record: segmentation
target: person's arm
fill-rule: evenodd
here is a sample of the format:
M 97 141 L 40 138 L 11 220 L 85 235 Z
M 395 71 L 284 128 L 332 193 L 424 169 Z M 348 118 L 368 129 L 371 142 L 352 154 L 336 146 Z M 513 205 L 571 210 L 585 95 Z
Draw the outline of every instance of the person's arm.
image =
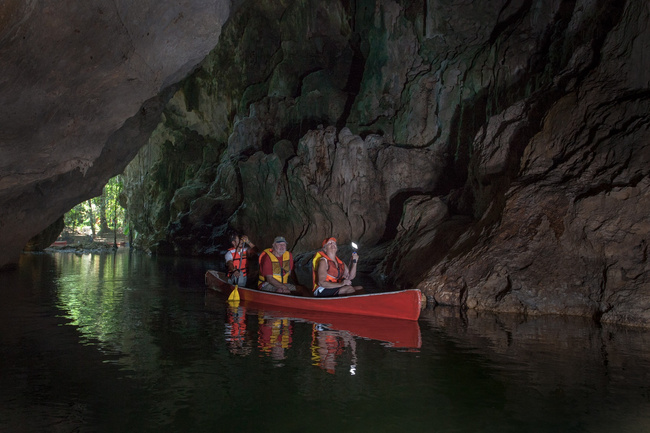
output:
M 229 275 L 238 278 L 241 274 L 241 270 L 237 268 L 241 263 L 241 259 L 237 260 L 237 265 L 234 258 L 232 252 L 228 251 L 225 256 L 226 264 L 228 271 Z M 242 247 L 238 246 L 235 250 L 239 252 L 241 258 L 241 251 Z
M 256 246 L 254 245 L 246 235 L 245 235 L 241 237 L 242 247 L 246 244 L 248 245 L 247 254 L 256 254 L 257 250 Z
M 350 286 L 351 284 L 351 280 L 352 280 L 356 277 L 357 267 L 358 258 L 358 254 L 357 252 L 353 252 L 352 254 L 352 258 L 351 267 L 348 271 L 348 280 L 350 280 Z
M 229 250 L 225 255 L 225 259 L 226 265 L 228 272 L 229 275 L 233 275 L 232 274 L 236 269 L 233 262 L 233 255 Z
M 275 279 L 272 274 L 270 275 L 264 275 L 265 278 L 268 283 L 277 289 L 283 289 L 288 290 L 288 287 L 284 284 Z

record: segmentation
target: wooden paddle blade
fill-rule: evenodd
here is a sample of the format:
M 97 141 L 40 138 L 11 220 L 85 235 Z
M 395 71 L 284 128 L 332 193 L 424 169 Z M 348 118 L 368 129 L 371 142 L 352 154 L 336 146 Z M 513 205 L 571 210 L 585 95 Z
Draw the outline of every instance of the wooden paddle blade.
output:
M 237 286 L 235 286 L 234 290 L 231 292 L 228 298 L 228 301 L 240 301 L 240 297 Z

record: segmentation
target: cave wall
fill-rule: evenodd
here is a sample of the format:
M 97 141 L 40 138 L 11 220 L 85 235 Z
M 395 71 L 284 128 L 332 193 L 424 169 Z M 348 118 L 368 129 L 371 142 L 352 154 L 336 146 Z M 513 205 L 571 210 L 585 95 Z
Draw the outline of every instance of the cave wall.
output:
M 222 24 L 229 16 L 232 6 L 230 0 L 192 1 L 127 0 L 118 2 L 103 0 L 71 1 L 7 0 L 0 5 L 0 200 L 0 268 L 16 262 L 24 245 L 78 203 L 99 194 L 107 179 L 122 172 L 159 123 L 160 114 L 174 90 L 172 86 L 190 73 L 218 41 Z
M 550 82 L 541 90 L 513 103 L 501 112 L 487 118 L 471 144 L 474 150 L 466 190 L 471 186 L 474 197 L 474 222 L 452 246 L 443 259 L 429 270 L 419 287 L 440 302 L 480 309 L 538 314 L 554 313 L 590 316 L 599 321 L 650 325 L 650 293 L 647 254 L 648 220 L 649 99 L 650 74 L 645 73 L 649 65 L 650 34 L 648 30 L 649 4 L 641 2 L 577 2 L 571 10 L 563 10 L 563 39 L 550 39 L 551 53 L 564 54 L 566 61 L 560 63 Z
M 423 193 L 434 189 L 445 162 L 445 147 L 433 147 L 424 141 L 403 143 L 384 133 L 383 123 L 393 123 L 388 105 L 398 105 L 399 95 L 387 93 L 384 101 L 357 98 L 361 89 L 369 94 L 393 79 L 382 76 L 380 64 L 367 71 L 363 65 L 367 56 L 376 63 L 384 62 L 382 51 L 372 55 L 374 41 L 390 45 L 392 51 L 413 50 L 418 38 L 413 23 L 401 16 L 401 9 L 392 3 L 388 20 L 399 20 L 404 28 L 390 41 L 383 40 L 393 23 L 376 23 L 376 2 L 268 2 L 247 2 L 225 27 L 219 43 L 195 74 L 183 82 L 164 112 L 163 121 L 149 142 L 126 171 L 131 221 L 138 232 L 136 244 L 151 251 L 184 254 L 220 253 L 226 232 L 230 227 L 249 233 L 258 245 L 268 245 L 277 234 L 285 235 L 296 253 L 314 250 L 324 237 L 334 235 L 343 243 L 353 239 L 371 248 L 385 238 L 386 221 L 396 205 L 393 199 L 408 191 Z M 389 72 L 401 82 L 407 69 L 399 59 L 391 59 L 389 68 L 398 67 L 400 73 Z
M 180 254 L 220 254 L 227 228 L 247 232 L 261 247 L 283 233 L 297 254 L 313 251 L 323 237 L 333 235 L 341 242 L 361 241 L 363 268 L 389 287 L 418 287 L 435 303 L 478 309 L 536 314 L 577 314 L 605 321 L 648 326 L 650 301 L 647 252 L 649 49 L 650 4 L 642 1 L 586 0 L 464 2 L 457 0 L 370 1 L 112 2 L 97 0 L 82 3 L 9 0 L 0 7 L 0 96 L 0 267 L 15 260 L 23 246 L 75 204 L 97 194 L 106 180 L 126 168 L 128 213 L 140 246 L 153 252 Z
M 247 232 L 259 245 L 267 245 L 276 234 L 284 234 L 297 254 L 316 250 L 322 237 L 334 235 L 342 242 L 361 240 L 366 268 L 380 281 L 395 287 L 418 287 L 438 304 L 530 314 L 556 313 L 589 316 L 598 320 L 648 325 L 649 313 L 647 185 L 649 5 L 640 1 L 529 1 L 463 2 L 451 0 L 418 1 L 292 2 L 250 2 L 229 22 L 219 43 L 192 77 L 186 79 L 165 109 L 162 124 L 127 172 L 132 203 L 153 197 L 157 207 L 132 215 L 142 247 L 176 253 L 217 254 L 228 227 Z

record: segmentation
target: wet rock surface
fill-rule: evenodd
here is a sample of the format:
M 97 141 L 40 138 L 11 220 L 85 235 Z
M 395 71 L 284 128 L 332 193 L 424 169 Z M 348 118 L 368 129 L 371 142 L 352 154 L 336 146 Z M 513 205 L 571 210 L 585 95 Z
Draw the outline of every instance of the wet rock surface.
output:
M 418 287 L 436 304 L 520 314 L 565 314 L 585 316 L 598 321 L 650 326 L 650 283 L 647 257 L 648 227 L 649 90 L 650 10 L 645 2 L 463 2 L 452 0 L 430 0 L 421 2 L 244 2 L 224 28 L 217 44 L 195 73 L 155 101 L 154 118 L 141 129 L 135 141 L 126 132 L 103 151 L 107 161 L 129 162 L 133 146 L 145 145 L 125 170 L 129 218 L 138 234 L 134 242 L 141 248 L 160 253 L 203 255 L 221 253 L 227 230 L 234 229 L 250 234 L 257 245 L 267 246 L 278 233 L 287 237 L 291 249 L 302 259 L 318 248 L 323 237 L 335 235 L 343 245 L 354 239 L 362 245 L 362 266 L 387 287 Z M 96 162 L 89 170 L 110 170 Z M 128 153 L 117 143 L 130 142 Z

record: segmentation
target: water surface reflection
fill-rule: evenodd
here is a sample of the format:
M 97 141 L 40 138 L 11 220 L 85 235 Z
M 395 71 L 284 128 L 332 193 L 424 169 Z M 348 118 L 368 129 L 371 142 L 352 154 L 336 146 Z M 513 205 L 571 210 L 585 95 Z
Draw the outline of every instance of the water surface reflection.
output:
M 420 325 L 415 321 L 356 316 L 332 313 L 321 313 L 287 309 L 277 310 L 258 304 L 245 302 L 226 303 L 227 317 L 225 339 L 231 353 L 244 356 L 252 355 L 254 347 L 260 355 L 266 355 L 277 361 L 276 366 L 283 366 L 282 360 L 286 358 L 293 342 L 294 323 L 306 324 L 311 331 L 309 342 L 310 363 L 332 374 L 336 371 L 337 358 L 346 359 L 351 374 L 355 374 L 358 360 L 356 353 L 356 339 L 360 338 L 377 341 L 386 347 L 399 348 L 405 350 L 417 351 L 421 345 Z M 209 290 L 206 293 L 206 308 L 220 310 L 224 308 L 223 298 Z M 299 343 L 307 344 L 307 341 L 298 340 Z
M 415 327 L 386 322 L 368 326 L 368 322 L 341 318 L 292 315 L 248 305 L 233 307 L 206 292 L 203 278 L 205 271 L 219 266 L 221 261 L 155 258 L 135 253 L 121 252 L 104 256 L 61 254 L 24 255 L 18 272 L 0 273 L 3 301 L 0 305 L 0 432 L 109 432 L 122 431 L 155 432 L 274 431 L 353 432 L 374 430 L 384 432 L 414 431 L 423 432 L 650 432 L 650 333 L 642 329 L 599 327 L 584 319 L 470 314 L 442 308 L 426 310 Z

